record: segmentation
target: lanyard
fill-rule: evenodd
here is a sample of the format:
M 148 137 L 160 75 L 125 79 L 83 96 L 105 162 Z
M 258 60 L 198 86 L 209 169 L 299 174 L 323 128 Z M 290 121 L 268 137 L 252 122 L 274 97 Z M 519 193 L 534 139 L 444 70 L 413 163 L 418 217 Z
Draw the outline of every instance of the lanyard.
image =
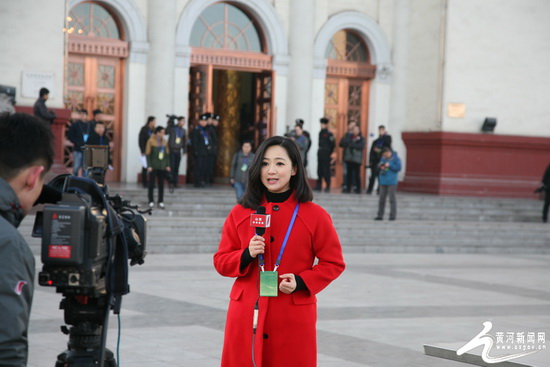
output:
M 180 138 L 184 137 L 183 136 L 183 128 L 180 128 L 179 126 L 177 127 L 176 128 L 176 136 Z
M 275 263 L 275 266 L 273 271 L 277 271 L 277 270 L 280 265 L 281 260 L 286 247 L 287 243 L 297 215 L 299 207 L 299 203 L 297 203 L 290 223 L 288 228 L 281 248 L 279 254 Z M 265 264 L 263 254 L 259 254 L 259 264 L 263 272 L 264 270 L 265 272 L 264 265 Z
M 164 144 L 163 139 L 161 139 L 157 138 L 158 147 L 161 153 L 164 153 L 165 149 L 163 142 Z

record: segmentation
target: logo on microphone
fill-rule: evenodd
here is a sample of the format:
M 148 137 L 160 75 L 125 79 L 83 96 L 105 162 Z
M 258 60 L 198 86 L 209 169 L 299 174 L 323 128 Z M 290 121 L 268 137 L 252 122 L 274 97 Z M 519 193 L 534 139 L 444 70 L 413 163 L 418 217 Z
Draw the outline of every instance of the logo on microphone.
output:
M 262 214 L 258 214 L 256 213 L 251 215 L 250 224 L 250 226 L 260 228 L 266 228 L 270 227 L 270 215 Z

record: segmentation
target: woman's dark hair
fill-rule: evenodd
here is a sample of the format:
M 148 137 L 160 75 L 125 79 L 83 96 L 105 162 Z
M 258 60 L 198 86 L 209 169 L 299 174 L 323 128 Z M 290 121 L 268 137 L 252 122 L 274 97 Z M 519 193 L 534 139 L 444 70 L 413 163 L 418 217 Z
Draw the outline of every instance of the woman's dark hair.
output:
M 154 133 L 155 134 L 156 134 L 161 131 L 166 129 L 162 126 L 157 126 L 156 128 L 155 126 Z
M 147 119 L 146 124 L 145 122 L 145 126 L 148 126 L 150 122 L 156 119 L 154 116 L 149 116 Z
M 286 151 L 296 171 L 295 175 L 290 178 L 290 188 L 295 190 L 294 196 L 298 202 L 305 202 L 312 201 L 313 197 L 312 191 L 308 183 L 305 171 L 298 148 L 294 142 L 288 138 L 280 136 L 274 136 L 264 141 L 258 148 L 249 170 L 247 187 L 243 196 L 239 202 L 243 207 L 251 209 L 256 209 L 260 204 L 267 189 L 261 181 L 261 172 L 263 159 L 268 148 L 277 145 L 283 147 Z

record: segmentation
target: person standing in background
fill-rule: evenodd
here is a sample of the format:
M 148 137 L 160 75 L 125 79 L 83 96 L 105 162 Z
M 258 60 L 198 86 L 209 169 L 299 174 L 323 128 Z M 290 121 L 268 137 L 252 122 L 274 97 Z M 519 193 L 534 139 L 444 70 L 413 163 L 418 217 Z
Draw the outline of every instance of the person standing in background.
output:
M 67 137 L 73 144 L 73 175 L 78 176 L 80 170 L 82 167 L 82 176 L 86 178 L 87 173 L 83 166 L 83 159 L 82 146 L 88 143 L 88 140 L 93 129 L 91 122 L 86 121 L 87 115 L 88 113 L 86 109 L 80 109 L 78 112 L 78 119 L 72 123 L 67 133 Z
M 360 193 L 360 188 L 361 184 L 360 179 L 360 167 L 362 162 L 364 149 L 366 142 L 362 135 L 358 125 L 354 125 L 350 134 L 343 137 L 340 143 L 340 147 L 344 148 L 344 160 L 346 164 L 347 176 L 346 175 L 347 180 L 346 189 L 342 192 L 346 193 L 350 193 L 353 187 L 355 193 Z
M 252 143 L 246 140 L 242 145 L 241 150 L 235 153 L 232 160 L 231 165 L 230 181 L 234 188 L 235 188 L 237 201 L 241 199 L 245 192 L 248 179 L 248 173 L 250 165 L 251 165 L 255 155 L 251 152 L 252 150 Z
M 316 186 L 314 190 L 317 191 L 322 191 L 322 181 L 325 180 L 326 185 L 325 192 L 330 192 L 331 174 L 330 168 L 331 160 L 331 156 L 335 147 L 335 138 L 332 132 L 328 131 L 328 124 L 329 120 L 324 117 L 320 119 L 321 126 L 321 130 L 319 133 L 319 146 L 317 155 L 318 157 L 318 177 Z
M 542 179 L 542 186 L 536 191 L 544 191 L 544 203 L 542 215 L 542 221 L 545 223 L 549 222 L 548 221 L 548 214 L 550 206 L 550 165 L 548 165 L 547 169 L 546 169 Z
M 379 174 L 379 167 L 378 167 L 384 148 L 388 148 L 391 149 L 392 139 L 390 135 L 387 132 L 384 125 L 379 125 L 379 136 L 372 144 L 369 154 L 369 166 L 371 173 L 368 186 L 366 193 L 371 194 L 374 188 L 375 182 Z
M 198 125 L 193 130 L 190 134 L 190 137 L 194 160 L 194 171 L 195 175 L 194 180 L 194 187 L 205 187 L 208 176 L 208 167 L 207 167 L 209 151 L 212 149 L 210 136 L 207 127 L 208 114 L 205 113 L 200 116 Z
M 170 152 L 170 157 L 169 155 L 171 172 L 170 179 L 169 190 L 172 194 L 174 188 L 178 188 L 178 183 L 179 169 L 181 162 L 182 156 L 185 152 L 187 137 L 186 131 L 184 127 L 185 123 L 185 117 L 179 116 L 177 119 L 177 125 L 168 127 L 166 132 L 169 136 L 168 140 L 168 144 Z
M 307 161 L 307 152 L 309 144 L 309 139 L 304 135 L 302 127 L 300 124 L 297 124 L 294 129 L 294 134 L 290 136 L 290 139 L 294 141 L 296 144 L 299 150 L 302 161 L 303 162 Z M 304 167 L 306 167 L 305 163 L 304 162 Z
M 146 152 L 146 146 L 149 139 L 152 135 L 156 124 L 156 120 L 154 116 L 149 116 L 145 124 L 141 129 L 139 135 L 138 141 L 141 153 L 142 170 L 141 177 L 143 188 L 148 188 L 148 175 L 146 155 L 145 150 Z
M 49 97 L 49 90 L 46 88 L 41 88 L 39 92 L 39 97 L 36 101 L 33 108 L 34 116 L 45 122 L 47 126 L 51 127 L 55 118 L 56 118 L 56 114 L 52 110 L 48 110 L 46 106 L 46 102 Z
M 383 220 L 386 199 L 389 194 L 390 200 L 390 213 L 389 220 L 396 220 L 396 190 L 398 182 L 398 173 L 401 169 L 401 161 L 396 152 L 394 152 L 389 148 L 384 148 L 379 164 L 379 176 L 380 190 L 378 214 L 375 220 Z
M 208 133 L 210 137 L 210 142 L 211 148 L 208 152 L 207 159 L 207 174 L 206 185 L 209 186 L 213 185 L 214 180 L 217 156 L 219 145 L 217 130 L 218 123 L 219 125 L 220 116 L 216 114 L 208 113 L 207 126 Z
M 163 201 L 164 195 L 164 182 L 166 178 L 166 172 L 170 172 L 169 159 L 169 149 L 166 140 L 164 139 L 165 131 L 164 127 L 158 125 L 155 129 L 152 135 L 147 142 L 145 153 L 147 158 L 147 169 L 149 174 L 148 191 L 149 207 L 154 208 L 154 192 L 155 178 L 157 179 L 158 191 L 158 208 L 165 209 L 165 205 Z

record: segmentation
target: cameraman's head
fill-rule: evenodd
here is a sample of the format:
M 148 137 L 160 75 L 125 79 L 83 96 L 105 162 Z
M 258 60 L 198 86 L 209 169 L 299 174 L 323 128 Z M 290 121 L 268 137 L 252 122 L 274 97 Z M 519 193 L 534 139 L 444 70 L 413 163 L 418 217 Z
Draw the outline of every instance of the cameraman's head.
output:
M 0 115 L 0 178 L 6 181 L 11 187 L 15 193 L 25 214 L 29 211 L 41 192 L 44 181 L 44 177 L 53 164 L 54 153 L 52 143 L 52 135 L 51 130 L 33 116 L 20 113 L 10 115 Z

